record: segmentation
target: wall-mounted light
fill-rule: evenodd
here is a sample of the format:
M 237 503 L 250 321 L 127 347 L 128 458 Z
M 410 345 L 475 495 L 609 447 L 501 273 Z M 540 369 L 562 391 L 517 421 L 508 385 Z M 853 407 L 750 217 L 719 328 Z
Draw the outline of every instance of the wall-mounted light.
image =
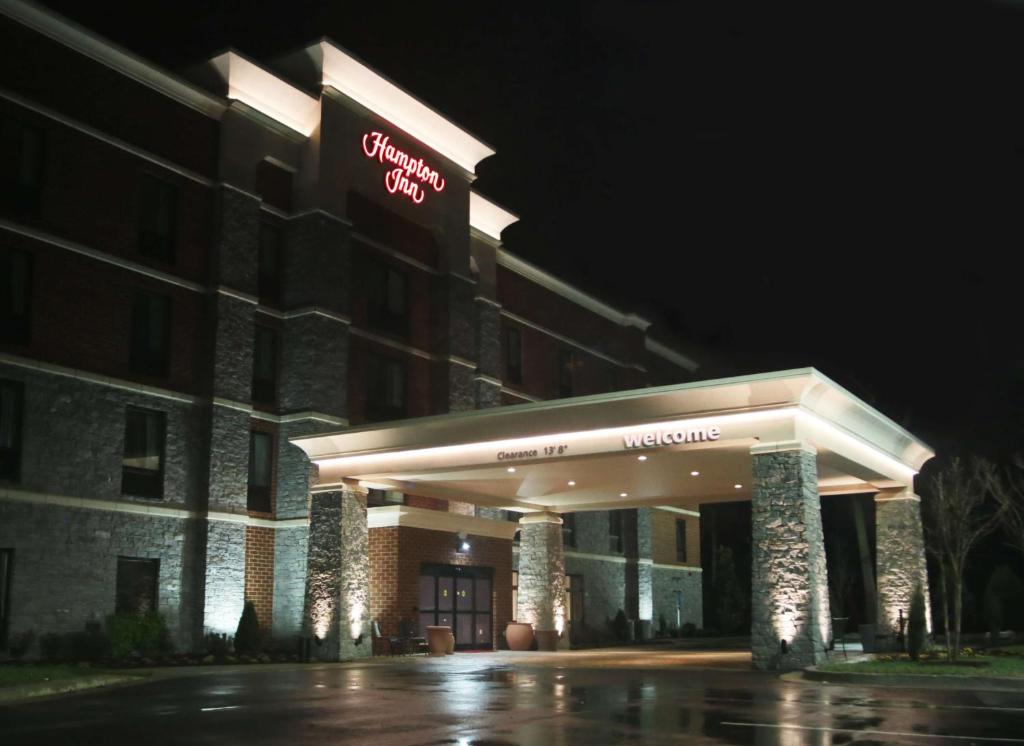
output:
M 471 545 L 468 539 L 468 534 L 465 532 L 461 532 L 457 535 L 456 552 L 462 554 L 468 553 L 471 549 Z
M 514 473 L 516 472 L 516 468 L 514 467 L 509 467 L 505 470 L 509 473 Z
M 648 457 L 645 455 L 641 455 L 637 457 L 638 461 L 642 461 L 641 462 L 648 460 Z

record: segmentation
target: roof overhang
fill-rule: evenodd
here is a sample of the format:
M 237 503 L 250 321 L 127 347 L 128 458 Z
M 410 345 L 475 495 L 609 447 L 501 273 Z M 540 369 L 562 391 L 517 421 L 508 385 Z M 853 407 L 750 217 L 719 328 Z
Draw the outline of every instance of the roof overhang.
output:
M 934 452 L 910 433 L 814 369 L 793 370 L 430 417 L 293 439 L 319 467 L 319 490 L 354 479 L 371 486 L 524 511 L 541 510 L 564 511 L 749 499 L 751 450 L 765 451 L 807 444 L 818 452 L 819 492 L 833 494 L 912 488 L 914 475 Z

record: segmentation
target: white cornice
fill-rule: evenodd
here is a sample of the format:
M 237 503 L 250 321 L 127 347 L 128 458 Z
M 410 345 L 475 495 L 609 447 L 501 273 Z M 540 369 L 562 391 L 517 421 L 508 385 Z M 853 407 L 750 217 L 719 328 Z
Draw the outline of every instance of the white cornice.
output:
M 403 130 L 470 173 L 474 173 L 476 165 L 482 160 L 494 154 L 494 150 L 349 53 L 327 39 L 307 48 L 306 52 L 315 63 L 319 63 L 323 86 L 330 86 Z
M 19 0 L 0 0 L 0 13 L 5 15 L 69 48 L 209 117 L 219 119 L 226 109 L 225 102 L 173 75 L 51 11 Z
M 510 225 L 518 221 L 519 217 L 479 194 L 474 191 L 470 191 L 469 198 L 469 222 L 471 227 L 500 242 L 502 231 Z
M 496 251 L 497 264 L 563 297 L 572 302 L 622 326 L 633 327 L 645 332 L 652 323 L 634 313 L 625 313 L 570 285 L 562 280 L 499 247 Z
M 411 527 L 457 534 L 464 533 L 472 535 L 511 540 L 519 526 L 515 523 L 482 518 L 478 517 L 401 505 L 369 508 L 367 512 L 368 528 L 403 527 Z
M 696 371 L 699 367 L 699 363 L 671 348 L 649 337 L 645 337 L 645 347 L 648 352 L 663 358 L 679 366 L 692 373 Z

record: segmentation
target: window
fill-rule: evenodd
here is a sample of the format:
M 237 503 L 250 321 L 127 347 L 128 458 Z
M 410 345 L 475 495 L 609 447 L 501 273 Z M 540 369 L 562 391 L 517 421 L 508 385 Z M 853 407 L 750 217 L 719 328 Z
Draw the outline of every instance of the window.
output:
M 400 361 L 374 354 L 370 356 L 367 374 L 368 378 L 367 417 L 372 420 L 389 420 L 402 418 L 406 415 L 405 387 L 405 365 Z
M 29 342 L 32 262 L 30 255 L 24 252 L 12 250 L 0 250 L 0 341 L 23 345 Z
M 10 613 L 9 609 L 12 566 L 13 562 L 13 549 L 0 549 L 0 649 L 6 649 L 7 645 Z
M 514 327 L 505 327 L 504 332 L 505 377 L 508 382 L 517 384 L 522 383 L 522 350 L 521 333 L 519 329 Z
M 258 282 L 258 295 L 261 302 L 274 304 L 280 300 L 281 292 L 281 269 L 283 238 L 282 230 L 277 226 L 262 222 L 259 229 L 258 262 L 257 278 Z
M 575 520 L 575 513 L 563 513 L 561 517 L 563 521 L 562 526 L 562 532 L 563 546 L 572 547 L 576 547 Z
M 142 255 L 172 264 L 175 259 L 177 235 L 178 207 L 178 195 L 176 185 L 145 173 L 142 179 L 140 194 L 139 235 L 139 250 Z
M 36 216 L 39 212 L 45 162 L 45 143 L 44 134 L 41 129 L 12 121 L 6 121 L 3 130 L 3 159 L 0 168 L 3 192 L 0 198 L 7 209 L 17 215 L 24 216 Z
M 116 600 L 115 613 L 122 615 L 141 615 L 158 611 L 158 594 L 159 560 L 127 557 L 118 557 L 116 584 Z
M 609 520 L 609 551 L 619 553 L 623 552 L 623 545 L 622 528 L 623 524 L 622 517 L 622 512 L 618 510 L 612 510 L 608 512 Z
M 618 366 L 611 365 L 607 370 L 607 383 L 608 391 L 613 392 L 618 391 L 620 387 L 620 374 Z
M 277 331 L 267 327 L 255 325 L 253 364 L 252 391 L 253 402 L 272 406 L 277 404 L 278 335 Z
M 684 563 L 687 561 L 686 532 L 686 521 L 683 519 L 677 519 L 676 524 L 676 561 Z
M 122 468 L 122 494 L 143 497 L 160 499 L 163 495 L 163 472 L 164 446 L 166 422 L 164 413 L 145 409 L 129 408 L 126 413 L 126 422 Z
M 368 320 L 370 324 L 379 329 L 399 335 L 408 334 L 408 280 L 406 274 L 396 268 L 373 260 L 369 266 L 368 277 Z
M 170 346 L 170 326 L 171 300 L 164 296 L 140 290 L 134 299 L 131 326 L 130 363 L 132 370 L 137 373 L 155 376 L 166 376 L 168 371 Z
M 18 481 L 20 477 L 23 406 L 23 385 L 19 382 L 0 380 L 0 480 Z
M 272 512 L 271 495 L 272 472 L 273 466 L 273 435 L 264 432 L 250 431 L 250 442 L 247 510 L 268 513 Z
M 559 397 L 569 397 L 573 395 L 573 370 L 575 366 L 575 356 L 572 350 L 559 349 L 558 364 L 559 368 L 558 375 L 558 393 Z
M 380 507 L 392 505 L 400 505 L 404 504 L 404 493 L 398 491 L 369 488 L 367 498 L 367 507 Z

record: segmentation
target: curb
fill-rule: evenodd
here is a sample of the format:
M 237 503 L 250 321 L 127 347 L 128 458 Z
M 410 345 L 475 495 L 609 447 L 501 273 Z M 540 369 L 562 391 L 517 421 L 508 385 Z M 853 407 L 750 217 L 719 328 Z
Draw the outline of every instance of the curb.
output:
M 883 674 L 822 671 L 815 667 L 807 667 L 800 674 L 802 680 L 818 683 L 895 687 L 902 688 L 923 688 L 957 690 L 980 690 L 1011 691 L 1024 694 L 1024 678 L 951 676 L 938 674 Z
M 99 674 L 73 679 L 20 685 L 0 688 L 0 705 L 14 704 L 43 697 L 68 694 L 86 690 L 122 684 L 137 683 L 145 682 L 151 680 L 146 676 L 119 674 Z

